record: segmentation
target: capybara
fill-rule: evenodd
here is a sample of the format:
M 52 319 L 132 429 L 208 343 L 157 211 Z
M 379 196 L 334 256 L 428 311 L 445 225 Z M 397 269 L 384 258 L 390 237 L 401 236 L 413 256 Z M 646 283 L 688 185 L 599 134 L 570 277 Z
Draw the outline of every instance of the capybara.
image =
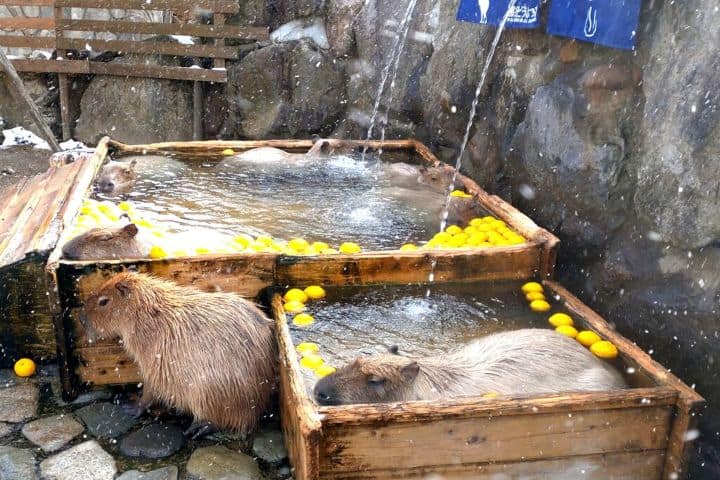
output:
M 185 287 L 141 273 L 123 272 L 111 278 L 93 295 L 85 301 L 80 317 L 92 338 L 121 338 L 125 350 L 138 365 L 143 382 L 142 402 L 147 406 L 154 401 L 192 414 L 197 422 L 210 422 L 216 427 L 232 429 L 244 434 L 254 429 L 269 403 L 275 384 L 277 358 L 271 321 L 252 303 L 232 293 L 207 293 L 192 287 Z
M 575 340 L 549 329 L 522 329 L 492 334 L 473 341 L 452 353 L 422 358 L 413 358 L 389 354 L 360 358 L 321 379 L 314 388 L 314 395 L 317 402 L 323 405 L 445 399 L 460 396 L 492 394 L 503 395 L 532 395 L 564 392 L 603 391 L 624 388 L 625 383 L 621 375 L 609 364 L 595 356 Z
M 346 148 L 334 145 L 331 141 L 319 138 L 315 138 L 312 146 L 308 152 L 304 153 L 291 153 L 275 147 L 260 147 L 249 150 L 223 160 L 215 167 L 224 171 L 234 171 L 237 165 L 248 164 L 292 166 L 306 166 L 320 159 L 324 159 L 333 155 L 343 155 L 350 151 Z
M 139 230 L 135 224 L 131 223 L 123 226 L 104 228 L 93 228 L 73 238 L 62 246 L 63 258 L 71 260 L 98 260 L 144 258 L 149 254 L 150 247 L 149 243 L 139 238 Z
M 108 196 L 119 196 L 131 192 L 139 177 L 155 179 L 159 181 L 178 176 L 185 172 L 189 168 L 182 162 L 166 156 L 158 155 L 144 155 L 137 158 L 133 158 L 129 161 L 110 161 L 103 166 L 96 181 L 96 187 L 99 192 Z
M 130 192 L 134 186 L 137 179 L 137 173 L 135 167 L 137 163 L 134 159 L 129 162 L 110 161 L 103 166 L 96 181 L 96 187 L 99 192 L 108 195 L 121 195 Z

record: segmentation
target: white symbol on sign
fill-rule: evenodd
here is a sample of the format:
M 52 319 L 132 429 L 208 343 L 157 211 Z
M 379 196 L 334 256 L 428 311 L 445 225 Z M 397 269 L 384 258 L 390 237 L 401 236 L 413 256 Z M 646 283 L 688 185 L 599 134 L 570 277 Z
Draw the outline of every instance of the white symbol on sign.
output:
M 584 27 L 584 35 L 589 38 L 595 36 L 597 29 L 597 11 L 593 6 L 589 6 Z
M 481 16 L 480 21 L 480 23 L 487 23 L 488 21 L 487 14 L 489 10 L 490 2 L 490 0 L 478 0 L 478 4 L 480 11 Z

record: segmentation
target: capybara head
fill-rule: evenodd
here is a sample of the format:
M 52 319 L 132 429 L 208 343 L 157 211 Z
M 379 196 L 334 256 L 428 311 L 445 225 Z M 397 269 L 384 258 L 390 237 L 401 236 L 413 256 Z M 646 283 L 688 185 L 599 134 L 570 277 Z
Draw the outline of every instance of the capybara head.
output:
M 143 256 L 137 237 L 138 231 L 137 226 L 131 223 L 121 227 L 107 228 L 93 228 L 70 240 L 62 248 L 63 257 L 70 260 L 105 260 L 119 258 L 139 258 Z
M 314 396 L 317 402 L 322 405 L 334 405 L 401 401 L 409 397 L 414 387 L 414 383 L 420 370 L 419 364 L 413 359 L 394 354 L 384 354 L 379 356 L 357 358 L 351 363 L 340 368 L 335 372 L 319 380 L 314 389 Z M 390 353 L 397 352 L 397 348 L 391 348 Z
M 103 338 L 112 338 L 121 334 L 123 326 L 132 329 L 131 323 L 137 312 L 147 311 L 153 307 L 153 298 L 148 298 L 145 286 L 148 282 L 143 280 L 149 277 L 133 272 L 124 272 L 114 276 L 104 284 L 100 288 L 95 294 L 87 298 L 84 303 L 80 318 L 83 325 L 88 331 L 88 337 L 92 339 Z
M 429 187 L 437 192 L 444 193 L 449 193 L 449 188 L 453 180 L 453 170 L 440 167 L 422 167 L 419 169 L 420 175 L 418 178 L 418 182 Z
M 135 168 L 137 163 L 134 158 L 131 162 L 123 162 L 111 161 L 103 166 L 96 182 L 96 187 L 99 192 L 109 195 L 120 195 L 129 192 L 133 188 L 137 178 L 137 173 Z

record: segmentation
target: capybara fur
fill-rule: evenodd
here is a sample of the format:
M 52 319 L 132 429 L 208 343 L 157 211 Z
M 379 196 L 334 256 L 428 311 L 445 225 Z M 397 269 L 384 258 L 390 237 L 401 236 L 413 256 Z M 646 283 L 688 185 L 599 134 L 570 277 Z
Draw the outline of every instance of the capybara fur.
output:
M 277 356 L 272 323 L 254 304 L 232 293 L 207 293 L 195 288 L 182 286 L 147 275 L 133 272 L 123 272 L 111 278 L 84 303 L 81 320 L 94 338 L 121 338 L 125 350 L 138 365 L 143 381 L 143 403 L 147 405 L 155 401 L 193 415 L 198 422 L 210 422 L 218 427 L 231 429 L 244 434 L 253 430 L 267 407 L 275 386 Z
M 570 392 L 604 391 L 625 388 L 625 383 L 620 373 L 608 363 L 597 358 L 577 341 L 549 329 L 521 329 L 492 334 L 473 341 L 452 353 L 422 358 L 411 358 L 399 355 L 385 354 L 372 357 L 361 357 L 318 381 L 314 389 L 314 395 L 317 402 L 323 405 L 331 405 L 422 400 L 434 400 L 457 397 L 489 394 L 521 396 Z
M 137 179 L 136 160 L 127 162 L 110 161 L 103 166 L 96 181 L 96 187 L 99 192 L 108 195 L 120 195 L 128 193 L 132 190 Z
M 120 227 L 98 228 L 91 229 L 73 238 L 62 246 L 63 258 L 71 260 L 98 260 L 144 258 L 148 255 L 150 246 L 138 238 L 138 227 L 131 223 Z

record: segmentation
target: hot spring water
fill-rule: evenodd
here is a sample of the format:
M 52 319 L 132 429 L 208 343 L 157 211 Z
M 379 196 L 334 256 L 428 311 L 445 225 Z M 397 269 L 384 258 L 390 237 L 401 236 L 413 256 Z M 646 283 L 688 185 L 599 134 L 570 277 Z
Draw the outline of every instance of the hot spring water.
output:
M 373 176 L 377 160 L 369 156 L 366 161 L 350 156 L 335 156 L 301 166 L 244 162 L 231 171 L 217 169 L 214 162 L 183 162 L 183 169 L 172 168 L 141 172 L 135 187 L 127 199 L 142 217 L 175 233 L 201 229 L 231 236 L 246 234 L 256 237 L 261 235 L 286 240 L 296 237 L 337 245 L 346 241 L 357 242 L 365 250 L 398 248 L 406 242 L 421 242 L 431 239 L 438 214 L 442 208 L 445 196 L 424 185 L 406 181 L 399 189 L 387 175 Z M 380 169 L 390 164 L 380 161 Z M 142 163 L 144 157 L 135 157 Z

